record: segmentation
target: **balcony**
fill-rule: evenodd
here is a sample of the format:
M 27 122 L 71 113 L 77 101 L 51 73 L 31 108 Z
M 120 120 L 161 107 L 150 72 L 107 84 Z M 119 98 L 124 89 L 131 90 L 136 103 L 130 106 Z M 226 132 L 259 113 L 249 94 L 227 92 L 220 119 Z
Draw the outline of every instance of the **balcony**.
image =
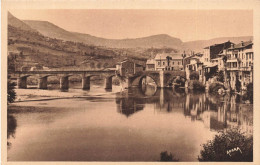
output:
M 251 71 L 252 69 L 250 66 L 248 67 L 240 67 L 240 70 L 243 71 Z
M 233 58 L 229 58 L 228 57 L 227 62 L 241 62 L 241 59 L 239 58 L 231 57 Z
M 236 71 L 240 70 L 239 67 L 227 67 L 227 70 L 230 71 Z
M 252 53 L 253 51 L 252 47 L 251 49 L 248 49 L 244 50 L 244 53 Z

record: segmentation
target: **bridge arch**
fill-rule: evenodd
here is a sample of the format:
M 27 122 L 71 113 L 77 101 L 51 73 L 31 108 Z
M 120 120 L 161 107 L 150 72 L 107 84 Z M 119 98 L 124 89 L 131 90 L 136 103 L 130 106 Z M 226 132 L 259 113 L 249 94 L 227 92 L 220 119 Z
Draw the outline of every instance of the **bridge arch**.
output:
M 179 85 L 184 86 L 185 85 L 186 77 L 182 76 L 178 76 L 174 75 L 172 76 L 171 76 L 166 79 L 166 84 L 165 82 L 166 86 L 172 87 L 170 86 L 173 86 L 175 84 L 181 84 Z
M 133 76 L 130 80 L 130 85 L 133 86 L 140 86 L 138 87 L 142 86 L 142 80 L 147 77 L 151 78 L 154 82 L 155 82 L 156 86 L 160 86 L 160 81 L 159 74 L 144 74 L 134 77 Z

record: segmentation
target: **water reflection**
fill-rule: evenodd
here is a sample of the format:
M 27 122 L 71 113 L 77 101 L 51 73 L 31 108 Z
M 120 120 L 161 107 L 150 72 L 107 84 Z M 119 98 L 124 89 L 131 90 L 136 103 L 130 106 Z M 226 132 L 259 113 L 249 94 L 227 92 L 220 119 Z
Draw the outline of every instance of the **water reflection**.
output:
M 7 116 L 7 140 L 8 140 L 11 138 L 15 138 L 16 126 L 17 128 L 17 122 L 14 116 L 9 114 Z M 10 148 L 11 144 L 11 143 L 8 141 L 7 144 Z
M 251 104 L 247 104 L 237 103 L 240 99 L 238 95 L 227 95 L 223 97 L 219 97 L 205 93 L 185 93 L 181 90 L 177 90 L 172 88 L 156 88 L 148 86 L 144 88 L 131 88 L 123 92 L 117 94 L 116 101 L 117 107 L 117 111 L 127 116 L 128 117 L 139 111 L 143 110 L 146 105 L 150 104 L 154 105 L 154 111 L 157 111 L 159 113 L 165 113 L 178 112 L 183 113 L 184 116 L 191 119 L 191 121 L 199 121 L 203 122 L 204 126 L 209 129 L 213 131 L 217 131 L 233 127 L 239 127 L 242 131 L 252 135 L 253 117 L 253 107 Z
M 183 89 L 175 89 L 171 88 L 165 89 L 157 88 L 153 86 L 147 86 L 142 88 L 134 88 L 124 91 L 104 92 L 103 88 L 93 88 L 93 93 L 95 93 L 95 97 L 90 95 L 81 98 L 65 99 L 59 99 L 16 103 L 8 108 L 12 112 L 8 118 L 8 141 L 12 143 L 12 147 L 8 151 L 8 161 L 101 161 L 156 161 L 160 160 L 159 153 L 163 151 L 169 151 L 181 161 L 196 161 L 201 149 L 201 144 L 205 143 L 207 140 L 211 140 L 218 130 L 222 130 L 231 127 L 238 127 L 244 132 L 252 134 L 253 118 L 252 104 L 243 104 L 236 95 L 227 95 L 224 97 L 218 97 L 210 95 L 206 93 L 188 93 Z M 71 90 L 68 93 L 76 94 L 77 90 Z M 78 94 L 82 94 L 82 90 L 78 89 Z

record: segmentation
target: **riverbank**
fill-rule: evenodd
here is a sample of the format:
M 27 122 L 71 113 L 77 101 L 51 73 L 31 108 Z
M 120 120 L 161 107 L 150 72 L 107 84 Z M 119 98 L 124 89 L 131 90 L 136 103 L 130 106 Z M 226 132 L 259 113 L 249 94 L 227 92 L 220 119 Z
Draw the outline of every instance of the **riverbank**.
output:
M 107 98 L 116 97 L 113 95 L 121 90 L 120 87 L 113 87 L 115 88 L 108 92 L 106 91 L 108 90 L 102 89 L 98 86 L 95 86 L 93 85 L 90 90 L 74 89 L 73 88 L 68 90 L 69 91 L 62 91 L 58 89 L 52 90 L 31 89 L 15 89 L 16 94 L 17 96 L 14 103 L 13 104 L 21 102 L 37 101 L 44 100 L 62 99 L 75 98 L 95 97 L 109 97 Z

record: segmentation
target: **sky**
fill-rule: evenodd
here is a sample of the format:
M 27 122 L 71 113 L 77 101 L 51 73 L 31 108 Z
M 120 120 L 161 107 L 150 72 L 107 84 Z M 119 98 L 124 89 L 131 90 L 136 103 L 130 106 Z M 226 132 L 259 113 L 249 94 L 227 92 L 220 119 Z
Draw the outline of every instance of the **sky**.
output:
M 253 36 L 253 10 L 141 10 L 103 10 L 105 9 L 87 10 L 70 9 L 64 10 L 9 10 L 16 17 L 23 20 L 37 20 L 48 21 L 66 30 L 76 32 L 84 33 L 99 37 L 113 39 L 136 38 L 159 34 L 167 34 L 173 37 L 179 38 L 183 41 L 204 40 L 221 37 Z

